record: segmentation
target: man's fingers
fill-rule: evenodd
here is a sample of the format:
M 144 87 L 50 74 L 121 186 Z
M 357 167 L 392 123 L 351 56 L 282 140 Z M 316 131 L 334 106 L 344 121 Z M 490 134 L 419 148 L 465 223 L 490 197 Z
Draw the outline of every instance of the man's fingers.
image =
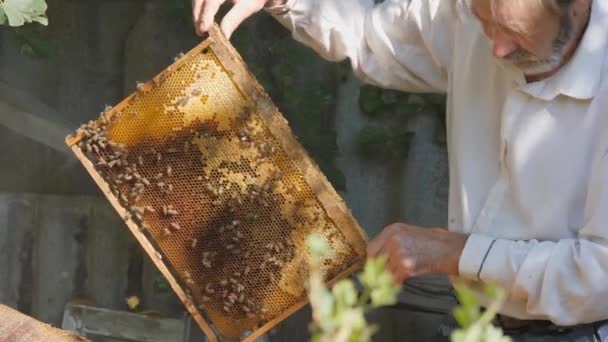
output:
M 232 8 L 224 17 L 220 25 L 222 30 L 228 39 L 240 24 L 246 19 L 253 14 L 259 11 L 263 8 L 265 1 L 263 0 L 238 0 Z
M 400 263 L 401 258 L 400 256 L 396 254 L 392 254 L 389 260 L 388 265 L 389 269 L 393 276 L 394 281 L 396 285 L 401 285 L 405 279 L 407 275 L 407 270 L 403 268 L 401 262 Z
M 204 33 L 201 28 L 202 22 L 202 11 L 205 0 L 193 0 L 192 8 L 193 22 L 196 33 L 200 36 Z
M 376 257 L 380 255 L 384 246 L 387 242 L 389 237 L 391 237 L 394 233 L 394 229 L 392 229 L 390 225 L 389 227 L 384 228 L 381 233 L 370 241 L 367 248 L 367 254 L 368 258 Z
M 202 16 L 201 20 L 200 29 L 203 32 L 207 32 L 212 26 L 214 22 L 215 17 L 221 5 L 223 4 L 224 0 L 205 0 L 202 10 Z

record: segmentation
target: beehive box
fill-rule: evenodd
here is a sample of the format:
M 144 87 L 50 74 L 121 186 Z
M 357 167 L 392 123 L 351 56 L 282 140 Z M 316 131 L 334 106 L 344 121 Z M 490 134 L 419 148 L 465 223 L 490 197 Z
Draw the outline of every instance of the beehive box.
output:
M 334 189 L 295 139 L 287 123 L 262 88 L 248 71 L 243 61 L 215 26 L 207 39 L 150 81 L 139 85 L 136 92 L 67 138 L 66 142 L 86 168 L 210 340 L 235 339 L 254 340 L 307 303 L 305 290 L 308 266 L 308 251 L 304 239 L 314 231 L 326 239 L 332 250 L 322 264 L 328 281 L 332 282 L 353 272 L 361 265 L 365 257 L 366 236 Z

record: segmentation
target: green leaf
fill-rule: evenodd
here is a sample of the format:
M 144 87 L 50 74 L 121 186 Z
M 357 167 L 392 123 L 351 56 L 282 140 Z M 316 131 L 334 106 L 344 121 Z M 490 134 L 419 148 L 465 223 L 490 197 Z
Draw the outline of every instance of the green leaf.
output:
M 397 296 L 400 289 L 393 287 L 387 287 L 385 286 L 372 290 L 371 295 L 372 307 L 378 307 L 396 304 L 397 300 Z
M 357 291 L 352 281 L 348 279 L 344 279 L 346 280 L 342 280 L 335 285 L 332 290 L 334 296 L 336 300 L 336 305 L 338 313 L 339 312 L 352 307 L 357 303 Z
M 329 247 L 327 243 L 320 235 L 316 234 L 311 234 L 307 239 L 307 243 L 312 255 L 319 257 L 324 256 L 328 253 Z
M 21 26 L 26 23 L 37 22 L 43 25 L 48 25 L 48 20 L 45 14 L 47 9 L 47 5 L 45 0 L 2 0 L 0 3 L 0 10 L 2 10 L 6 16 L 9 25 L 14 27 L 17 26 Z M 0 19 L 0 22 L 4 22 L 7 20 Z
M 32 57 L 40 57 L 45 58 L 50 57 L 53 53 L 53 49 L 50 43 L 46 30 L 37 25 L 31 24 L 15 29 L 15 41 L 20 52 L 24 55 Z
M 319 294 L 319 303 L 318 312 L 321 318 L 322 317 L 328 318 L 332 313 L 334 308 L 334 304 L 335 302 L 334 298 L 328 290 L 324 288 Z

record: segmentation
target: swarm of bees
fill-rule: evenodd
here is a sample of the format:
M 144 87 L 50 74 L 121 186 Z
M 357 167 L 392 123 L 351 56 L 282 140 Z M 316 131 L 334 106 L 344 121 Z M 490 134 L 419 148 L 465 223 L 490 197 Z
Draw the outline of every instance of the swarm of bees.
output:
M 243 213 L 243 205 L 254 203 L 266 208 L 272 205 L 273 192 L 283 175 L 278 170 L 259 185 L 251 185 L 245 194 L 232 188 L 228 185 L 211 181 L 209 175 L 204 173 L 196 177 L 211 200 L 213 206 L 222 208 L 235 217 L 214 228 L 225 243 L 221 243 L 222 250 L 215 250 L 197 238 L 190 238 L 187 243 L 191 249 L 201 253 L 200 261 L 203 269 L 219 273 L 214 268 L 219 258 L 231 255 L 238 258 L 242 268 L 237 271 L 232 270 L 208 283 L 200 283 L 191 270 L 184 271 L 179 275 L 189 292 L 199 288 L 198 298 L 201 308 L 215 307 L 238 319 L 263 319 L 267 311 L 250 288 L 250 273 L 256 272 L 256 280 L 266 284 L 276 284 L 282 268 L 293 256 L 293 248 L 287 240 L 283 242 L 271 242 L 263 246 L 246 245 L 246 226 L 256 222 L 259 214 L 255 212 Z M 156 207 L 140 203 L 147 192 L 169 196 L 175 191 L 172 181 L 175 171 L 170 162 L 177 153 L 188 154 L 191 148 L 190 141 L 183 142 L 183 148 L 169 147 L 162 152 L 151 148 L 139 154 L 123 145 L 110 140 L 106 133 L 112 121 L 108 114 L 111 108 L 107 106 L 98 121 L 91 121 L 78 129 L 83 138 L 78 145 L 101 172 L 115 196 L 128 211 L 127 219 L 134 219 L 142 230 L 150 230 L 145 218 L 151 215 L 164 226 L 160 228 L 161 238 L 168 239 L 184 231 L 180 217 L 180 211 L 171 204 L 165 204 Z M 270 158 L 277 150 L 271 142 L 264 142 L 256 145 L 260 159 Z M 245 128 L 236 132 L 239 142 L 245 144 L 254 144 L 253 134 Z M 264 254 L 262 263 L 248 264 L 252 253 Z M 188 98 L 177 99 L 180 106 L 186 105 Z M 191 95 L 200 95 L 200 90 L 194 90 Z M 142 88 L 143 84 L 138 84 L 138 89 Z

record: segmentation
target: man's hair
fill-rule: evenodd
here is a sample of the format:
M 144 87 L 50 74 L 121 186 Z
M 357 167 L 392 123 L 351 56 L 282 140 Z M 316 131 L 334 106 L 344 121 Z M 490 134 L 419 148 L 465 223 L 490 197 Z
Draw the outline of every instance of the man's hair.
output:
M 497 7 L 501 2 L 505 1 L 512 5 L 519 6 L 524 6 L 528 8 L 544 8 L 560 18 L 561 25 L 561 29 L 568 32 L 570 28 L 570 22 L 568 16 L 568 12 L 571 6 L 576 0 L 476 0 L 488 3 L 494 14 Z M 526 32 L 527 28 L 522 26 L 520 22 L 518 22 L 517 18 L 512 18 L 512 27 L 515 31 Z M 474 0 L 464 0 L 470 3 Z
M 491 6 L 491 8 L 495 8 L 499 2 L 504 1 L 508 1 L 517 5 L 534 6 L 544 7 L 544 8 L 553 12 L 556 14 L 565 14 L 570 7 L 576 0 L 482 0 L 489 2 Z

